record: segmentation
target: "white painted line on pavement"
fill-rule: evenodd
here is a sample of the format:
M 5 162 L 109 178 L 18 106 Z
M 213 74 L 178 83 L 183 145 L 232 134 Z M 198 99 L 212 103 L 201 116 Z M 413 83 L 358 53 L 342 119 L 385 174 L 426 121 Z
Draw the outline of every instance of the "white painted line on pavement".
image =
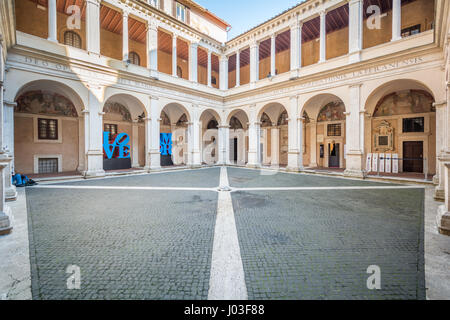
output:
M 140 187 L 134 186 L 136 187 L 128 186 L 84 186 L 62 185 L 37 185 L 28 188 L 37 189 L 76 189 L 99 190 L 145 190 L 168 191 L 210 191 L 217 192 L 217 188 L 202 188 L 180 187 Z
M 247 300 L 248 297 L 242 260 L 241 257 L 237 231 L 235 221 L 233 207 L 230 192 L 219 192 L 217 214 L 214 237 L 210 282 L 208 300 Z M 226 167 L 221 167 L 220 186 L 227 187 L 228 183 L 227 171 Z
M 424 189 L 424 187 L 416 186 L 339 186 L 334 187 L 266 187 L 244 188 L 232 188 L 232 191 L 299 191 L 320 190 L 384 190 L 407 189 Z

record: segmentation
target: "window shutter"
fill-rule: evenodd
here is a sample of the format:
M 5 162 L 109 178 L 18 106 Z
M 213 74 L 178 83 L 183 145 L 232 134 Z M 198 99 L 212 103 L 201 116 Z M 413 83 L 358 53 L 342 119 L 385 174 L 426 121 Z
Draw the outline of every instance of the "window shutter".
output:
M 186 8 L 186 24 L 189 25 L 190 25 L 190 9 L 188 8 Z
M 176 1 L 173 0 L 172 3 L 172 13 L 173 17 L 177 18 L 176 7 Z
M 164 4 L 165 0 L 159 0 L 159 4 L 161 12 L 162 11 L 164 11 Z

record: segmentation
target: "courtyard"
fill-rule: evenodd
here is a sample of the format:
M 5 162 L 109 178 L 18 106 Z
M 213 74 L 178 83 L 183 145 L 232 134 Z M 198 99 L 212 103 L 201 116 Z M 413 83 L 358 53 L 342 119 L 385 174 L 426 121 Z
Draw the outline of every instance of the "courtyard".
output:
M 425 187 L 304 174 L 294 174 L 264 170 L 255 170 L 232 167 L 215 167 L 99 179 L 43 184 L 26 189 L 31 273 L 32 299 L 258 299 L 425 299 L 424 242 Z M 379 266 L 381 273 L 381 290 L 367 289 L 368 266 Z M 70 274 L 66 273 L 68 265 L 80 267 L 80 289 L 69 290 L 67 284 Z

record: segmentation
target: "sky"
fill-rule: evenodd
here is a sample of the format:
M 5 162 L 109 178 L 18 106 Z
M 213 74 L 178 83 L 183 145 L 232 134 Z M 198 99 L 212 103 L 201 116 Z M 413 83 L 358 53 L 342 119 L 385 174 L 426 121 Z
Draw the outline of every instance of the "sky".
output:
M 228 34 L 228 39 L 231 39 L 244 32 L 258 25 L 303 1 L 304 0 L 219 0 L 194 0 L 199 4 L 229 23 L 232 27 Z

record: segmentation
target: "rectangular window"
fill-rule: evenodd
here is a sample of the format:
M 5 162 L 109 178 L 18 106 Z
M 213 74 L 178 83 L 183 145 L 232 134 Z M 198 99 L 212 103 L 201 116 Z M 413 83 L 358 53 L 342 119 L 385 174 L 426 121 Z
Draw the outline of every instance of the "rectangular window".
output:
M 379 136 L 379 146 L 388 146 L 389 138 L 388 136 Z
M 424 132 L 424 117 L 420 117 L 416 118 L 411 118 L 403 119 L 403 132 L 407 133 L 408 132 Z
M 39 158 L 38 161 L 38 169 L 39 174 L 52 173 L 57 173 L 58 171 L 58 159 L 56 158 Z
M 185 22 L 186 14 L 186 7 L 183 5 L 177 2 L 176 5 L 176 15 L 177 19 L 183 22 Z
M 327 135 L 330 136 L 341 136 L 341 124 L 328 124 L 327 129 Z
M 38 121 L 38 138 L 41 140 L 58 140 L 58 120 L 52 119 L 45 119 L 39 118 Z
M 109 138 L 113 137 L 113 136 L 117 135 L 118 131 L 118 126 L 115 124 L 104 124 L 104 130 L 105 132 L 109 132 Z
M 421 25 L 419 24 L 417 25 L 403 29 L 402 28 L 401 34 L 402 32 L 402 37 L 406 37 L 411 36 L 417 34 L 419 34 L 421 31 Z

